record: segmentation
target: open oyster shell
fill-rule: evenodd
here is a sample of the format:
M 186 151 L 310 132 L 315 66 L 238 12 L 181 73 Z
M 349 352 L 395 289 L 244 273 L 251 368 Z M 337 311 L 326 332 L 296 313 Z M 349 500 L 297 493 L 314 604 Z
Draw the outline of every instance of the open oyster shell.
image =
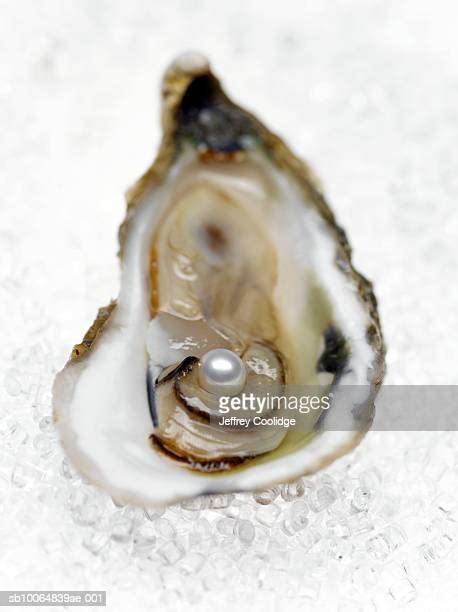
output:
M 188 54 L 177 59 L 167 71 L 163 79 L 162 142 L 155 162 L 127 193 L 127 216 L 120 229 L 121 287 L 117 301 L 102 309 L 54 384 L 54 416 L 64 447 L 77 469 L 120 501 L 143 505 L 162 504 L 205 493 L 259 489 L 315 471 L 354 447 L 371 424 L 375 394 L 384 374 L 384 348 L 372 285 L 351 266 L 350 249 L 344 231 L 338 226 L 309 168 L 255 118 L 229 100 L 202 55 Z M 244 430 L 217 428 L 210 418 L 215 412 L 218 400 L 200 384 L 199 369 L 202 356 L 214 348 L 227 348 L 240 357 L 247 371 L 246 384 L 262 390 L 265 384 L 281 390 L 286 385 L 332 384 L 334 400 L 329 412 L 310 424 L 314 434 L 256 429 Z M 362 392 L 352 406 L 339 398 L 340 386 L 359 385 Z M 337 415 L 348 419 L 344 432 L 322 426 Z

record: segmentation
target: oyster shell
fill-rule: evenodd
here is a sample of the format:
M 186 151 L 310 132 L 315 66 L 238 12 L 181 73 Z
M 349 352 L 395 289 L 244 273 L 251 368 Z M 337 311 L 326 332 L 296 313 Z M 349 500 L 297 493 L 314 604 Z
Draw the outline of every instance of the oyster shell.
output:
M 155 162 L 127 193 L 127 216 L 120 229 L 121 287 L 117 301 L 100 310 L 95 321 L 55 381 L 53 397 L 55 419 L 64 447 L 74 464 L 90 480 L 105 488 L 116 500 L 143 505 L 162 504 L 205 493 L 259 489 L 315 471 L 355 446 L 372 422 L 375 395 L 384 373 L 384 347 L 372 285 L 352 267 L 350 249 L 344 231 L 338 226 L 310 169 L 254 117 L 229 100 L 202 55 L 188 54 L 177 59 L 167 71 L 163 79 L 162 142 Z M 217 413 L 218 396 L 207 390 L 200 377 L 202 358 L 212 349 L 227 349 L 240 357 L 247 374 L 244 388 L 283 390 L 285 385 L 330 384 L 336 392 L 330 411 L 309 418 L 311 434 L 259 428 L 217 428 L 211 417 Z M 361 385 L 357 411 L 340 400 L 337 391 L 343 385 Z M 344 431 L 327 430 L 322 423 L 344 413 L 352 425 Z

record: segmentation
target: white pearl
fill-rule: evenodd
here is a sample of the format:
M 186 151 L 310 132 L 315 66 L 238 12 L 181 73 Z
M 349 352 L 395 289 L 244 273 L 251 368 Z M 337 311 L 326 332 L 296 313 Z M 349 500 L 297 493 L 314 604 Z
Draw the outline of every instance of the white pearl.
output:
M 211 350 L 204 354 L 200 361 L 199 374 L 199 382 L 202 387 L 209 392 L 214 394 L 229 395 L 235 395 L 242 391 L 245 385 L 246 379 L 246 371 L 245 366 L 239 356 L 229 350 L 220 348 Z

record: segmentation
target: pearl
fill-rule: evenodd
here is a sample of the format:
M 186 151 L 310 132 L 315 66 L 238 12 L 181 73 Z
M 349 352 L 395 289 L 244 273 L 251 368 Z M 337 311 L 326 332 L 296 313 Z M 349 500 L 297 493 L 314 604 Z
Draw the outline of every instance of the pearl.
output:
M 246 380 L 246 371 L 245 366 L 239 356 L 229 350 L 220 348 L 211 350 L 204 354 L 200 361 L 200 365 L 198 375 L 200 385 L 209 392 L 214 394 L 229 395 L 235 395 L 243 390 Z

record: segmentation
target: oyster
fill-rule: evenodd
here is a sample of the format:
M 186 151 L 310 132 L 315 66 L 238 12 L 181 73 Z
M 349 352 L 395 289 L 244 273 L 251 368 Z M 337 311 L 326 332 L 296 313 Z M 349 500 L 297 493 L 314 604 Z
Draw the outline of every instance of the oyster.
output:
M 202 55 L 188 53 L 173 62 L 163 79 L 163 139 L 155 162 L 127 194 L 127 216 L 120 229 L 121 287 L 117 301 L 99 310 L 97 318 L 56 379 L 53 396 L 55 420 L 66 452 L 80 471 L 120 501 L 143 505 L 162 504 L 205 493 L 258 489 L 313 472 L 354 447 L 372 423 L 375 394 L 384 373 L 384 348 L 372 285 L 352 267 L 349 246 L 309 168 L 253 116 L 229 100 Z M 251 388 L 260 393 L 273 389 L 281 393 L 287 385 L 311 385 L 331 385 L 335 396 L 328 412 L 308 415 L 309 428 L 300 432 L 268 427 L 220 427 L 215 422 L 219 400 L 218 385 L 232 397 Z M 349 403 L 338 391 L 345 385 L 356 385 L 359 396 Z M 338 424 L 348 421 L 342 432 L 326 425 L 338 414 Z

